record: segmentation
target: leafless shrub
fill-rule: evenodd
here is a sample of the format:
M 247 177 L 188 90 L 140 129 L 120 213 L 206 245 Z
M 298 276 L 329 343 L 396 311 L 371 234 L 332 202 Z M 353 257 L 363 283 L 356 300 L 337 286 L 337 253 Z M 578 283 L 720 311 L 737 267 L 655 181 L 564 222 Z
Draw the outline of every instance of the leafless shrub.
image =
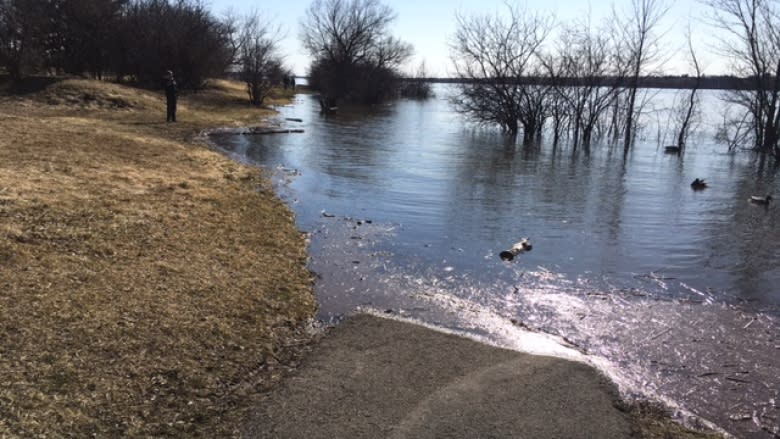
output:
M 253 13 L 244 18 L 237 40 L 236 50 L 237 63 L 240 69 L 241 80 L 246 83 L 249 100 L 252 105 L 258 106 L 262 104 L 274 85 L 280 83 L 285 73 L 281 56 L 278 52 L 278 43 L 280 36 L 280 31 L 269 22 L 265 20 L 257 13 Z
M 365 103 L 375 103 L 394 95 L 399 75 L 397 70 L 411 56 L 412 50 L 410 45 L 390 35 L 390 24 L 397 18 L 392 9 L 376 0 L 315 0 L 307 10 L 302 23 L 301 37 L 302 43 L 314 60 L 310 68 L 309 86 L 323 94 L 328 106 L 334 106 L 336 99 Z
M 626 91 L 628 95 L 625 110 L 625 117 L 626 121 L 623 130 L 624 153 L 628 152 L 634 140 L 634 130 L 637 124 L 636 103 L 637 92 L 639 88 L 639 77 L 647 71 L 648 66 L 658 59 L 660 48 L 660 37 L 656 33 L 659 22 L 669 9 L 661 0 L 632 0 L 630 12 L 624 17 L 617 12 L 613 13 L 615 22 L 619 24 L 621 32 L 619 36 L 624 48 L 619 52 L 628 54 L 622 61 L 628 65 Z
M 553 20 L 515 6 L 507 5 L 506 14 L 475 16 L 456 15 L 457 29 L 451 44 L 451 57 L 456 76 L 462 81 L 455 102 L 456 108 L 476 121 L 497 124 L 509 133 L 516 134 L 522 126 L 524 141 L 530 141 L 539 135 L 546 115 L 544 106 L 549 89 L 547 85 L 532 82 L 529 78 L 538 77 L 543 71 L 537 52 L 551 30 Z
M 743 117 L 730 120 L 735 123 L 750 124 L 749 134 L 742 125 L 734 127 L 728 131 L 741 134 L 737 138 L 752 145 L 753 149 L 780 157 L 780 18 L 777 0 L 708 0 L 712 9 L 711 24 L 719 30 L 721 54 L 731 61 L 734 74 L 749 78 L 752 90 L 734 90 L 725 95 L 725 101 L 744 110 Z
M 610 24 L 606 23 L 594 30 L 588 21 L 578 21 L 563 28 L 554 53 L 548 55 L 543 62 L 548 73 L 556 85 L 553 89 L 557 99 L 564 105 L 564 110 L 570 121 L 572 136 L 575 148 L 580 144 L 589 147 L 595 130 L 607 114 L 607 110 L 615 103 L 621 90 L 620 85 L 624 72 L 620 70 L 620 64 L 615 63 L 617 48 L 615 41 L 609 36 L 614 34 L 609 28 Z

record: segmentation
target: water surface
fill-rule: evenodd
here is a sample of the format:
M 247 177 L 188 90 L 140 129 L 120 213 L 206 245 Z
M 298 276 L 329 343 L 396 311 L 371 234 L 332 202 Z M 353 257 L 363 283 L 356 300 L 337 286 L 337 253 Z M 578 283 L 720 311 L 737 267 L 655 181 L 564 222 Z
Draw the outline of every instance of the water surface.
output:
M 711 140 L 714 128 L 704 122 L 684 157 L 662 154 L 663 141 L 642 137 L 631 154 L 624 158 L 621 147 L 595 146 L 589 151 L 548 145 L 527 148 L 494 131 L 469 124 L 451 110 L 442 87 L 437 99 L 425 102 L 405 101 L 369 110 L 340 109 L 338 115 L 320 116 L 315 98 L 299 94 L 293 105 L 281 108 L 278 124 L 305 130 L 297 134 L 218 137 L 219 146 L 237 159 L 262 166 L 275 173 L 281 194 L 295 210 L 300 229 L 311 233 L 311 267 L 318 275 L 317 289 L 322 320 L 333 320 L 360 307 L 412 318 L 428 324 L 478 335 L 498 345 L 529 350 L 518 335 L 526 328 L 553 336 L 558 343 L 584 353 L 612 375 L 626 392 L 657 398 L 691 411 L 742 437 L 770 437 L 778 428 L 780 392 L 780 238 L 777 205 L 764 208 L 747 203 L 749 195 L 780 193 L 777 173 L 750 154 L 729 154 Z M 522 237 L 529 237 L 535 248 L 510 264 L 496 256 Z M 696 177 L 709 181 L 710 188 L 695 193 L 688 184 Z M 709 94 L 706 109 L 717 106 L 714 94 Z M 657 132 L 651 121 L 643 133 Z

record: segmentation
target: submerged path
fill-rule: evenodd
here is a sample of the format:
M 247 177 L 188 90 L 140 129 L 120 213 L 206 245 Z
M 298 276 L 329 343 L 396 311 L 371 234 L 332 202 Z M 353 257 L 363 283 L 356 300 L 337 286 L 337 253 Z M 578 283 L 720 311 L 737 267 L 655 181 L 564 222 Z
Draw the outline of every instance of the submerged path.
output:
M 263 400 L 245 430 L 245 437 L 260 438 L 381 438 L 475 438 L 557 437 L 576 438 L 630 438 L 632 429 L 629 416 L 618 408 L 618 393 L 610 381 L 588 365 L 551 357 L 536 356 L 492 347 L 464 338 L 397 321 L 364 315 L 352 316 L 334 329 L 318 344 L 298 372 Z

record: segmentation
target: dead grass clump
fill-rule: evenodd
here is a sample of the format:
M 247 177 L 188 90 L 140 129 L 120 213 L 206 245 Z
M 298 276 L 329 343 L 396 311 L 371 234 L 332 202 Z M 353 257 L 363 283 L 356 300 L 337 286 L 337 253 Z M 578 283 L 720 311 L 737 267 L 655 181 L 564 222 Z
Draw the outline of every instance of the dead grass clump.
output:
M 723 435 L 716 433 L 703 431 L 707 429 L 703 426 L 698 426 L 697 430 L 690 429 L 672 420 L 670 410 L 659 404 L 646 401 L 635 401 L 620 408 L 628 412 L 633 420 L 636 437 L 642 439 L 722 439 Z
M 84 80 L 69 79 L 52 84 L 36 95 L 38 100 L 49 105 L 65 106 L 72 110 L 77 108 L 93 110 L 100 109 L 127 110 L 137 110 L 148 108 L 151 102 L 155 100 L 150 94 L 137 90 L 110 83 Z
M 38 95 L 0 99 L 4 134 L 0 139 L 0 359 L 0 437 L 230 437 L 258 394 L 272 385 L 286 369 L 295 365 L 309 337 L 302 324 L 316 311 L 302 235 L 295 229 L 291 212 L 274 195 L 257 169 L 247 168 L 186 140 L 204 128 L 259 119 L 260 111 L 224 104 L 230 98 L 213 91 L 214 105 L 206 93 L 182 97 L 181 123 L 165 125 L 163 100 L 147 92 L 87 81 L 67 81 L 49 87 Z M 79 96 L 85 93 L 115 94 L 131 103 L 132 112 L 106 111 L 108 107 L 76 105 L 43 106 L 36 104 L 52 96 Z

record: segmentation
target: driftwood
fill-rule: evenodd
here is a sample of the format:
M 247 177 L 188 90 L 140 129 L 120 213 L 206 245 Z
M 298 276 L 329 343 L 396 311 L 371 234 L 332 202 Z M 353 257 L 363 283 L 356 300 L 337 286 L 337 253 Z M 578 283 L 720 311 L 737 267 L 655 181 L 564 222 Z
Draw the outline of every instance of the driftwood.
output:
M 252 129 L 241 134 L 248 135 L 256 135 L 277 134 L 302 133 L 305 131 L 302 129 Z
M 254 127 L 256 128 L 225 128 L 212 130 L 208 132 L 208 136 L 223 136 L 246 135 L 255 135 L 278 134 L 303 133 L 303 129 L 268 128 L 267 128 Z
M 748 384 L 752 382 L 750 381 L 741 379 L 733 377 L 726 377 L 725 379 L 732 382 Z
M 524 238 L 515 244 L 508 250 L 503 251 L 499 253 L 499 257 L 504 261 L 511 261 L 518 255 L 527 251 L 532 251 L 532 246 L 528 238 Z

